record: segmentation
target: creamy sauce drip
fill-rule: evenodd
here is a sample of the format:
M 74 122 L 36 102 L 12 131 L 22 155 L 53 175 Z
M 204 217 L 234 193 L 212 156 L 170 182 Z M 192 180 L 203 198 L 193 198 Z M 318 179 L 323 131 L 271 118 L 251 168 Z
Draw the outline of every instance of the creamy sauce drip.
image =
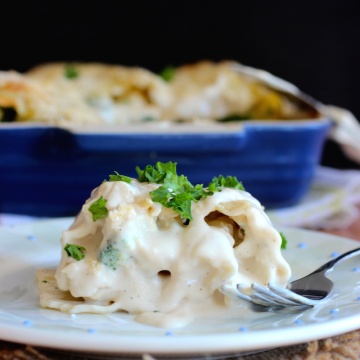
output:
M 61 241 L 62 252 L 60 263 L 56 271 L 44 269 L 38 271 L 37 275 L 41 306 L 52 308 L 71 313 L 105 313 L 123 311 L 135 314 L 137 321 L 155 326 L 166 327 L 178 327 L 188 325 L 194 318 L 208 316 L 228 316 L 235 311 L 239 314 L 240 303 L 219 292 L 222 285 L 235 289 L 237 282 L 249 286 L 254 281 L 263 284 L 271 282 L 284 286 L 290 278 L 290 268 L 280 252 L 281 237 L 264 212 L 260 202 L 244 191 L 226 188 L 221 191 L 192 204 L 192 221 L 185 226 L 176 212 L 152 201 L 149 193 L 160 185 L 143 183 L 133 180 L 130 184 L 123 182 L 104 182 L 92 192 L 72 226 L 63 233 Z M 88 207 L 101 196 L 107 200 L 108 215 L 103 219 L 94 221 Z M 69 256 L 64 249 L 67 243 L 83 246 L 86 250 L 84 259 L 78 261 Z

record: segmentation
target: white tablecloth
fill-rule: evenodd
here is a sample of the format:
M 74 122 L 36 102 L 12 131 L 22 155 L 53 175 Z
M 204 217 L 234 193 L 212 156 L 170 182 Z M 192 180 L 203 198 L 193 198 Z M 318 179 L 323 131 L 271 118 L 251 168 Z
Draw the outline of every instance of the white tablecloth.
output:
M 286 226 L 303 227 L 317 229 L 344 229 L 348 227 L 359 217 L 360 193 L 360 171 L 356 170 L 341 170 L 324 167 L 318 167 L 317 171 L 310 190 L 300 203 L 292 207 L 268 211 L 268 214 L 273 223 Z

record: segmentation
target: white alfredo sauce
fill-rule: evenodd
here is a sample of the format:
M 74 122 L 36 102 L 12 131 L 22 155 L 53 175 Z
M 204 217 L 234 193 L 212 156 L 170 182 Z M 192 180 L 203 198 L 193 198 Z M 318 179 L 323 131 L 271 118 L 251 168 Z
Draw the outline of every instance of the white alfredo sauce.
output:
M 254 281 L 264 284 L 271 282 L 284 286 L 290 278 L 290 268 L 280 252 L 281 237 L 264 212 L 260 203 L 247 192 L 227 188 L 192 204 L 192 219 L 187 226 L 183 224 L 178 213 L 153 201 L 148 193 L 157 188 L 157 184 L 141 183 L 134 179 L 130 182 L 104 182 L 92 192 L 72 226 L 62 234 L 62 254 L 60 263 L 56 271 L 44 269 L 37 272 L 41 306 L 52 308 L 71 313 L 105 313 L 124 311 L 135 315 L 137 321 L 159 327 L 182 327 L 199 317 L 241 315 L 242 304 L 219 291 L 222 285 L 235 289 L 237 282 L 248 286 Z M 93 220 L 89 207 L 102 196 L 107 202 L 108 213 L 104 219 Z M 84 259 L 77 261 L 64 251 L 65 244 L 81 245 L 86 249 Z

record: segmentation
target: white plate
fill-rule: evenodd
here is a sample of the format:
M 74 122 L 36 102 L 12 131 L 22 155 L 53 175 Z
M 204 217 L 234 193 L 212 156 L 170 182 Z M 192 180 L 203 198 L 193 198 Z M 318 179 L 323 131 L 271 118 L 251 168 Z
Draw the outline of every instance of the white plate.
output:
M 249 310 L 245 318 L 219 319 L 214 318 L 202 319 L 183 329 L 162 329 L 135 323 L 131 315 L 119 313 L 108 315 L 80 314 L 75 316 L 39 307 L 37 290 L 35 284 L 35 272 L 37 268 L 55 268 L 60 258 L 60 233 L 70 225 L 72 218 L 62 219 L 46 220 L 21 225 L 0 227 L 0 339 L 63 350 L 70 350 L 123 355 L 128 354 L 138 356 L 146 353 L 159 356 L 170 355 L 175 357 L 234 354 L 259 351 L 264 349 L 299 343 L 332 336 L 357 329 L 360 323 L 360 260 L 356 257 L 338 265 L 329 275 L 336 283 L 334 293 L 321 305 L 313 309 L 297 314 L 256 313 Z M 344 252 L 359 246 L 359 242 L 318 232 L 293 229 L 282 229 L 288 240 L 288 248 L 283 253 L 293 269 L 293 277 L 302 276 L 329 260 L 336 254 Z

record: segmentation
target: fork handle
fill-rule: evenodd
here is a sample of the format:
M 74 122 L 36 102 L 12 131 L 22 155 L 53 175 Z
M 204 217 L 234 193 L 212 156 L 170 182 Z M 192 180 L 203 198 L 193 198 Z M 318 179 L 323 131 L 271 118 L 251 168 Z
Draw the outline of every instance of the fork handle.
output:
M 334 265 L 347 259 L 355 256 L 359 254 L 360 254 L 360 248 L 356 248 L 347 252 L 328 262 L 323 265 L 311 273 L 312 274 L 323 272 L 324 274 L 333 269 Z

